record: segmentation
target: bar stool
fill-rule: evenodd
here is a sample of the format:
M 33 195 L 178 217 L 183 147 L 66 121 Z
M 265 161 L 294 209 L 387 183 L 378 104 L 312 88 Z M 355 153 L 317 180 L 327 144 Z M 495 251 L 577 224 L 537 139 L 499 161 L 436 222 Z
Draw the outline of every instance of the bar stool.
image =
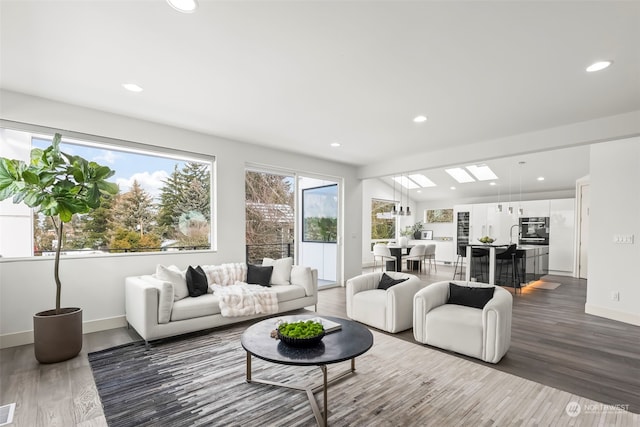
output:
M 506 264 L 506 274 L 508 278 L 509 272 L 509 267 L 511 267 L 511 278 L 510 283 L 512 287 L 513 285 L 515 291 L 518 282 L 517 277 L 518 279 L 519 275 L 517 267 L 516 254 L 516 244 L 509 245 L 505 250 L 495 254 L 498 269 L 497 273 L 497 277 L 501 280 L 502 276 L 502 270 L 504 265 Z
M 457 257 L 456 261 L 454 265 L 454 271 L 453 278 L 454 280 L 457 272 L 458 265 L 460 265 L 460 270 L 459 277 L 460 275 L 460 280 L 462 280 L 462 276 L 464 264 L 464 261 L 466 257 L 466 245 L 462 244 L 463 245 L 458 245 L 457 250 Z

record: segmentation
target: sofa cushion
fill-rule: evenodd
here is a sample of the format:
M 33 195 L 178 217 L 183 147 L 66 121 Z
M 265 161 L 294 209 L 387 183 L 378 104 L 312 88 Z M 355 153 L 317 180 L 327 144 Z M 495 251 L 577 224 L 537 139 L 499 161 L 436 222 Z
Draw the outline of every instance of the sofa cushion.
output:
M 208 293 L 197 298 L 186 298 L 174 302 L 173 309 L 171 315 L 171 321 L 175 321 L 220 314 L 219 298 L 213 294 L 208 294 Z
M 483 341 L 483 333 L 482 310 L 466 306 L 451 304 L 444 304 L 433 309 L 427 313 L 425 322 L 426 336 L 426 343 L 438 347 L 474 357 L 482 358 Z
M 270 283 L 271 277 L 273 270 L 273 266 L 260 266 L 249 264 L 247 266 L 247 283 L 251 284 L 255 284 L 263 286 L 270 287 Z
M 185 276 L 177 267 L 172 265 L 168 267 L 158 264 L 156 268 L 156 273 L 155 275 L 157 279 L 169 282 L 173 285 L 174 301 L 177 301 L 189 296 L 189 292 Z
M 274 285 L 289 285 L 291 282 L 291 270 L 293 263 L 293 257 L 285 257 L 287 258 L 278 259 L 264 258 L 262 264 L 264 266 L 273 266 L 273 271 L 270 283 Z
M 386 290 L 393 286 L 408 280 L 408 278 L 394 279 L 386 274 L 387 273 L 383 273 L 381 277 L 380 281 L 378 285 L 378 289 Z
M 198 297 L 207 293 L 208 289 L 208 283 L 206 274 L 200 266 L 194 268 L 190 266 L 187 269 L 185 276 L 190 297 Z
M 492 299 L 495 290 L 495 286 L 487 287 L 461 286 L 454 283 L 449 283 L 449 298 L 446 304 L 454 304 L 481 309 L 485 306 L 488 301 Z
M 300 286 L 292 285 L 276 285 L 272 287 L 271 286 L 271 290 L 276 293 L 278 303 L 280 303 L 306 297 L 305 289 Z

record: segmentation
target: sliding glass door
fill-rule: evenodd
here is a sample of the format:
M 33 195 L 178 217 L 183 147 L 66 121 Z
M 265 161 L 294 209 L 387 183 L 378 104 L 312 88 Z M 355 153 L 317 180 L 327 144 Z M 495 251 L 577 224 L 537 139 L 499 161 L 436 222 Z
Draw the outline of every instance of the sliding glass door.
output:
M 341 280 L 340 203 L 341 195 L 339 182 L 332 178 L 303 176 L 294 173 L 248 168 L 245 175 L 246 205 L 246 246 L 247 262 L 259 264 L 264 257 L 277 258 L 292 256 L 296 264 L 308 266 L 318 270 L 319 287 L 333 286 Z

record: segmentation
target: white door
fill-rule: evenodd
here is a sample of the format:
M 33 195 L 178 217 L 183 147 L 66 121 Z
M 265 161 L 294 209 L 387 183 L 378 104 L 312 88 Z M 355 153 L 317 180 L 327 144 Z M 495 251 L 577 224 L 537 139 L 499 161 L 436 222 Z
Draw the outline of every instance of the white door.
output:
M 587 279 L 588 257 L 589 214 L 590 198 L 590 185 L 582 185 L 580 188 L 580 203 L 579 210 L 580 214 L 579 223 L 579 255 L 578 278 Z

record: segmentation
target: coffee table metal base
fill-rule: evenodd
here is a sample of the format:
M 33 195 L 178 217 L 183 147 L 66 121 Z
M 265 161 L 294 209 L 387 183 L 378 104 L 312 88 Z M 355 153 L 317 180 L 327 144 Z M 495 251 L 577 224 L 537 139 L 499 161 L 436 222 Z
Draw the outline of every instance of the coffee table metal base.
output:
M 293 389 L 306 392 L 310 404 L 317 422 L 319 426 L 327 426 L 328 411 L 327 398 L 327 390 L 328 386 L 342 379 L 351 374 L 355 373 L 355 358 L 351 359 L 350 369 L 345 370 L 329 380 L 328 381 L 327 369 L 327 365 L 318 365 L 323 374 L 323 383 L 317 386 L 313 387 L 284 383 L 261 379 L 252 379 L 251 357 L 251 353 L 247 351 L 246 362 L 246 381 L 249 383 L 257 383 Z M 315 396 L 319 391 L 323 392 L 324 411 L 321 412 Z

